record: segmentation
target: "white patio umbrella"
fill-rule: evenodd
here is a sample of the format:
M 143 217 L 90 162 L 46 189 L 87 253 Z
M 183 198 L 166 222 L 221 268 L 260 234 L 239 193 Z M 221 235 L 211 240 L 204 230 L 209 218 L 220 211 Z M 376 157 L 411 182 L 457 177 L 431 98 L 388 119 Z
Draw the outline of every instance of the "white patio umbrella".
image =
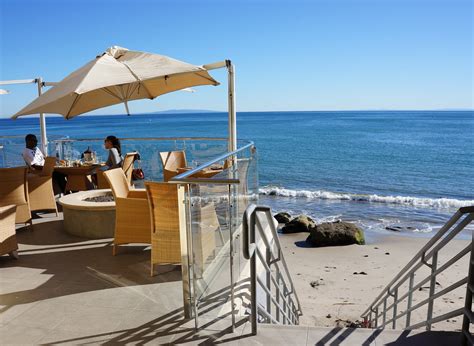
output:
M 142 99 L 153 99 L 160 95 L 194 86 L 205 85 L 219 85 L 219 83 L 211 77 L 205 68 L 180 61 L 165 56 L 139 51 L 131 51 L 125 48 L 115 46 L 107 49 L 104 53 L 69 75 L 11 117 L 15 119 L 28 114 L 47 113 L 60 114 L 69 119 L 81 114 L 97 109 L 116 104 L 124 103 L 128 115 L 129 113 L 127 101 Z

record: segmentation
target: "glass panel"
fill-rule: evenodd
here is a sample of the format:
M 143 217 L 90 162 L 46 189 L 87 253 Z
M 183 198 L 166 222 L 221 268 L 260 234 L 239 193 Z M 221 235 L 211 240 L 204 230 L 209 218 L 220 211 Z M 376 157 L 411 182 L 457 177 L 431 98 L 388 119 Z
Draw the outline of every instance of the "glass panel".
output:
M 256 203 L 258 182 L 256 158 L 256 152 L 253 147 L 242 151 L 235 157 L 220 163 L 225 169 L 211 178 L 217 183 L 204 183 L 190 185 L 188 192 L 188 200 L 190 204 L 192 258 L 193 276 L 191 280 L 192 289 L 197 306 L 198 316 L 202 323 L 211 319 L 228 317 L 232 316 L 231 302 L 232 294 L 234 295 L 234 315 L 242 318 L 245 314 L 249 282 L 248 272 L 242 272 L 247 262 L 242 258 L 241 239 L 241 226 L 243 214 L 249 203 Z M 225 179 L 239 179 L 239 184 L 226 184 L 221 182 Z

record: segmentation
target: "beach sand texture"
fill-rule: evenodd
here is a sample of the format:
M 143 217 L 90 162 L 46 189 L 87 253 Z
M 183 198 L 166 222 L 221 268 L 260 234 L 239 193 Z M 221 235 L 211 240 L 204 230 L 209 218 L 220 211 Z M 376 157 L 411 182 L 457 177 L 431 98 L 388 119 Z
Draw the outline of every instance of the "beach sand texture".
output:
M 336 247 L 310 248 L 301 247 L 308 234 L 304 233 L 280 235 L 280 240 L 303 310 L 300 325 L 336 327 L 338 320 L 361 320 L 360 316 L 393 278 L 429 240 L 428 238 L 396 237 L 390 236 L 365 245 L 355 245 Z M 454 291 L 436 300 L 434 304 L 434 317 L 464 306 L 465 284 Z M 468 271 L 468 255 L 464 257 L 437 277 L 437 292 L 466 276 Z M 439 253 L 438 267 L 456 254 L 471 242 L 463 240 L 454 240 Z M 462 315 L 451 320 L 432 325 L 433 330 L 460 330 L 462 323 Z M 417 291 L 413 297 L 413 306 L 428 297 L 429 283 L 425 283 L 421 291 Z M 421 322 L 426 319 L 426 306 L 412 312 L 411 323 Z M 429 269 L 425 265 L 415 277 L 415 284 L 429 275 Z M 398 313 L 406 309 L 407 299 L 398 306 Z M 401 318 L 397 324 L 397 329 L 404 329 L 405 319 Z M 393 310 L 389 310 L 387 320 L 392 317 Z M 400 290 L 400 295 L 406 293 L 406 288 Z M 353 274 L 362 272 L 367 274 Z M 408 287 L 408 283 L 402 287 Z

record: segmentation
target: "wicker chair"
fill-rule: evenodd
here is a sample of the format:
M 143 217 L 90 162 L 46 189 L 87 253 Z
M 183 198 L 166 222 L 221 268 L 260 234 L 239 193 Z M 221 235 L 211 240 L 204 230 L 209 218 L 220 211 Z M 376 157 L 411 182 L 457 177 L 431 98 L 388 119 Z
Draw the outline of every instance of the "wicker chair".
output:
M 166 263 L 177 264 L 181 264 L 181 253 L 180 226 L 185 227 L 181 223 L 185 222 L 184 210 L 179 202 L 185 199 L 183 193 L 176 184 L 146 182 L 145 185 L 149 202 L 151 221 L 151 276 L 154 276 L 154 266 Z M 177 197 L 181 194 L 180 198 Z
M 0 168 L 0 206 L 12 205 L 16 205 L 16 212 L 15 223 L 29 223 L 32 227 L 32 220 L 29 202 L 28 190 L 27 173 L 27 167 L 18 167 L 14 168 Z
M 150 182 L 146 182 L 145 185 L 149 201 L 151 220 L 152 238 L 151 261 L 151 274 L 153 277 L 155 265 L 164 264 L 178 264 L 182 263 L 182 253 L 186 254 L 187 250 L 182 251 L 182 246 L 185 246 L 186 230 L 186 221 L 185 208 L 182 202 L 184 199 L 184 189 L 179 187 L 175 184 Z M 193 242 L 195 242 L 195 258 L 199 268 L 204 269 L 205 262 L 214 252 L 216 231 L 219 227 L 216 213 L 213 204 L 210 204 L 200 209 L 198 214 L 199 220 L 197 224 L 199 228 L 193 235 Z
M 132 187 L 132 176 L 134 165 L 135 158 L 136 158 L 138 153 L 136 152 L 131 152 L 126 154 L 123 161 L 122 168 L 129 183 Z
M 184 151 L 172 151 L 170 152 L 160 152 L 160 157 L 163 167 L 163 176 L 164 182 L 167 182 L 175 176 L 187 169 L 191 169 L 185 166 L 187 166 L 186 156 Z
M 131 189 L 126 177 L 121 167 L 103 172 L 111 188 L 115 199 L 116 209 L 115 232 L 113 246 L 113 255 L 116 255 L 118 245 L 132 243 L 151 243 L 151 230 L 149 209 L 147 197 L 145 190 Z
M 132 174 L 134 166 L 134 161 L 137 154 L 137 152 L 130 152 L 132 153 L 127 153 L 123 161 L 122 168 L 128 181 L 130 186 L 132 186 Z M 97 174 L 97 188 L 100 189 L 108 189 L 111 187 L 110 186 L 107 180 L 104 175 L 104 171 L 98 170 L 96 174 Z
M 58 215 L 57 204 L 54 195 L 52 175 L 56 161 L 56 157 L 46 157 L 43 169 L 36 174 L 28 174 L 28 190 L 30 207 L 31 211 L 48 210 L 54 210 L 57 217 Z
M 15 225 L 16 205 L 7 205 L 9 206 L 0 207 L 0 255 L 9 254 L 13 258 L 17 259 L 18 257 L 17 251 L 18 247 L 16 236 Z

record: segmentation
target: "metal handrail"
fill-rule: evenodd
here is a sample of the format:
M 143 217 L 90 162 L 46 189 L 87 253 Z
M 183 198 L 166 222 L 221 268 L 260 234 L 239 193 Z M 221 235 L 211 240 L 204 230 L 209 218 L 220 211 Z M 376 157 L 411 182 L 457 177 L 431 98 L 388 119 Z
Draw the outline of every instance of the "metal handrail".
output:
M 234 151 L 226 153 L 195 168 L 180 174 L 172 178 L 169 182 L 180 182 L 189 177 L 217 163 L 225 160 L 238 154 L 238 153 L 243 151 L 254 146 L 254 141 L 248 141 L 250 142 Z
M 472 248 L 473 242 L 452 257 L 444 264 L 438 268 L 438 253 L 459 233 L 474 220 L 474 206 L 460 208 L 433 237 L 388 284 L 377 297 L 361 315 L 368 325 L 378 328 L 383 328 L 391 324 L 395 330 L 397 320 L 406 316 L 405 329 L 413 329 L 425 326 L 427 330 L 431 330 L 431 325 L 443 320 L 464 314 L 465 319 L 472 315 L 471 303 L 466 304 L 465 308 L 458 309 L 433 318 L 433 304 L 436 299 L 467 283 L 466 302 L 469 294 L 472 302 L 472 291 L 474 287 L 473 253 Z M 469 264 L 469 275 L 461 279 L 440 291 L 435 292 L 437 276 L 470 252 L 471 260 Z M 429 281 L 430 283 L 428 298 L 412 306 L 413 293 Z M 412 325 L 410 319 L 413 311 L 428 304 L 426 320 Z M 419 281 L 415 286 L 414 281 L 416 270 L 426 265 L 431 269 L 430 275 Z M 397 307 L 407 298 L 407 305 L 403 312 L 397 314 Z M 408 281 L 408 290 L 405 294 L 399 295 L 399 288 Z M 467 329 L 463 327 L 464 334 L 469 334 L 469 323 L 467 323 Z M 387 319 L 388 310 L 393 310 L 391 318 Z M 387 301 L 393 298 L 393 304 L 387 305 Z M 379 318 L 383 318 L 380 325 Z M 431 259 L 431 263 L 427 262 Z
M 280 324 L 299 324 L 299 318 L 302 314 L 302 309 L 289 270 L 282 252 L 281 246 L 270 208 L 265 206 L 257 206 L 252 204 L 246 209 L 243 219 L 243 230 L 242 234 L 243 248 L 243 254 L 244 258 L 250 260 L 251 298 L 251 320 L 252 334 L 256 334 L 257 330 L 258 314 L 262 316 L 271 323 Z M 269 240 L 257 216 L 258 212 L 263 212 L 266 216 L 271 233 Z M 264 309 L 261 305 L 257 303 L 257 284 L 261 287 L 265 293 L 267 304 L 267 309 Z M 256 269 L 257 259 L 259 259 L 265 271 L 266 283 L 259 277 Z M 265 257 L 259 249 L 256 239 L 256 228 L 257 228 L 265 249 Z M 276 318 L 271 315 L 271 306 L 276 306 Z M 273 297 L 271 287 L 272 282 L 276 290 L 276 297 Z M 279 264 L 280 261 L 283 267 L 284 273 L 288 281 L 286 282 Z M 273 251 L 276 247 L 276 253 Z
M 226 141 L 229 139 L 225 137 L 132 137 L 128 138 L 120 138 L 121 141 L 133 140 L 148 141 L 163 141 L 184 140 L 198 140 L 221 141 Z M 79 139 L 71 138 L 66 138 L 50 141 L 51 142 L 61 142 L 90 141 L 103 141 L 105 138 L 77 138 Z M 245 140 L 238 140 L 241 141 L 248 142 Z M 1 138 L 9 136 L 1 136 Z M 15 136 L 10 136 L 11 137 L 17 137 Z M 23 137 L 22 135 L 18 137 Z

